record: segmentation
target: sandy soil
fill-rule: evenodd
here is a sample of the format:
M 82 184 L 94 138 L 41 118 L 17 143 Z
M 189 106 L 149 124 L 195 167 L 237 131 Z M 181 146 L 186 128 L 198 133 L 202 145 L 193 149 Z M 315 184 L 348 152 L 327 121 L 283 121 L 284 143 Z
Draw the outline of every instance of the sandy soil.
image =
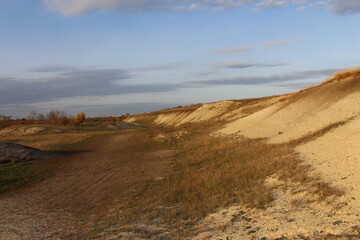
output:
M 263 209 L 248 209 L 243 206 L 235 205 L 212 214 L 205 218 L 197 227 L 198 234 L 192 239 L 197 240 L 209 239 L 213 240 L 222 239 L 237 240 L 263 239 L 331 239 L 325 237 L 330 234 L 345 237 L 339 239 L 350 239 L 346 236 L 359 234 L 357 226 L 360 221 L 360 216 L 353 214 L 355 209 L 350 208 L 347 205 L 348 200 L 346 197 L 333 200 L 329 203 L 316 201 L 313 195 L 309 193 L 307 187 L 299 184 L 279 181 L 275 176 L 267 180 L 269 187 L 274 187 L 274 194 L 275 200 L 270 207 Z
M 353 208 L 355 213 L 360 213 L 360 130 L 360 119 L 359 117 L 344 125 L 339 127 L 329 132 L 323 136 L 313 141 L 298 147 L 296 149 L 301 155 L 305 161 L 313 166 L 315 172 L 317 173 L 328 182 L 332 183 L 333 185 L 346 190 L 346 195 L 349 205 Z
M 146 152 L 136 150 L 136 143 L 147 140 L 147 136 L 136 136 L 140 133 L 125 133 L 115 136 L 107 136 L 81 147 L 82 153 L 57 159 L 60 163 L 56 173 L 51 177 L 20 191 L 11 193 L 0 197 L 0 239 L 10 240 L 15 239 L 24 240 L 47 239 L 58 239 L 66 233 L 75 233 L 85 225 L 115 206 L 120 206 L 126 202 L 128 193 L 141 185 L 144 181 L 160 177 L 169 172 L 174 160 L 172 151 L 161 150 Z
M 45 130 L 47 129 L 45 127 L 33 126 L 11 126 L 0 130 L 0 137 L 17 136 L 24 136 L 36 134 Z

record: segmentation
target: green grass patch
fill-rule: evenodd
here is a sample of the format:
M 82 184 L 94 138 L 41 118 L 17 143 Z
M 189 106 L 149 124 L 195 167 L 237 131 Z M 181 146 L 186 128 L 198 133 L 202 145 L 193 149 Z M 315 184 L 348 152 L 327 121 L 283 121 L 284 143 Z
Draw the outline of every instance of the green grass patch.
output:
M 50 170 L 54 169 L 55 165 L 54 161 L 41 161 L 37 162 L 33 162 L 12 164 L 8 164 L 0 165 L 0 194 L 23 187 L 31 182 L 35 180 L 40 180 L 45 177 L 49 174 Z

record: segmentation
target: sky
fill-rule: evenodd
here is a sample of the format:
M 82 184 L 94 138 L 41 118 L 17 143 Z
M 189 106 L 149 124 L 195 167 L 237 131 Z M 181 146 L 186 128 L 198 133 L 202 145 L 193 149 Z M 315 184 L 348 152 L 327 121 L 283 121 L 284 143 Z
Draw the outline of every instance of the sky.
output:
M 292 92 L 310 85 L 318 84 L 337 70 L 360 66 L 360 0 L 140 0 L 0 0 L 0 115 L 10 115 L 15 118 L 24 117 L 32 110 L 45 113 L 52 109 L 64 110 L 70 113 L 84 112 L 92 116 L 135 114 L 171 107 L 231 99 L 252 98 Z

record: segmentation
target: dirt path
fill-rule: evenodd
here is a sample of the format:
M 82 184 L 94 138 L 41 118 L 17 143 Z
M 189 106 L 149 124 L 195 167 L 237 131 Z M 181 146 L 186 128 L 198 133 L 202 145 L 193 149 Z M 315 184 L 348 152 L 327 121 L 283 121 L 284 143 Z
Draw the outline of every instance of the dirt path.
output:
M 154 148 L 147 149 L 142 146 L 142 151 L 138 149 L 139 144 L 152 144 L 152 135 L 148 133 L 130 132 L 112 136 L 103 137 L 76 150 L 85 150 L 85 152 L 57 159 L 61 163 L 54 175 L 40 182 L 20 191 L 0 197 L 0 239 L 10 240 L 15 239 L 27 240 L 42 239 L 58 239 L 65 233 L 75 233 L 83 223 L 92 222 L 96 217 L 106 213 L 112 206 L 124 204 L 130 192 L 138 187 L 147 180 L 163 176 L 170 170 L 174 160 L 172 150 L 153 150 Z

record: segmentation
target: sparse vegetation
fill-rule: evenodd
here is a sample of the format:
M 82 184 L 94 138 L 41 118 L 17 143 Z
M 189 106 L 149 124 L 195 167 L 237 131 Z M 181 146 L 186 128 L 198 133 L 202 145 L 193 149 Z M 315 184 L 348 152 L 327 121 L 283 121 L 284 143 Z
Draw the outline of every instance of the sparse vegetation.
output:
M 70 123 L 72 118 L 72 116 L 68 115 L 69 114 L 64 111 L 54 110 L 52 110 L 48 113 L 47 114 L 47 118 L 49 122 L 49 123 L 53 124 L 66 125 Z

